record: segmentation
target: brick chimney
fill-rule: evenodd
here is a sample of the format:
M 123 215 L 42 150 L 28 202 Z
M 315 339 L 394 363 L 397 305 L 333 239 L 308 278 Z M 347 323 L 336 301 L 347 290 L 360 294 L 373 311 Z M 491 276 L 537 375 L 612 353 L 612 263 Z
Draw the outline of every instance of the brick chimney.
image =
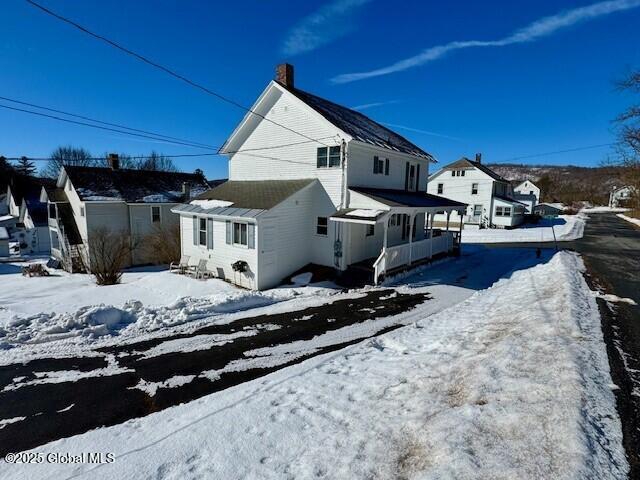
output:
M 113 170 L 115 170 L 119 169 L 120 164 L 119 163 L 119 158 L 118 154 L 110 153 L 107 158 L 107 162 L 109 167 Z
M 183 182 L 182 187 L 182 191 L 184 198 L 184 202 L 189 202 L 191 197 L 191 185 L 187 182 Z
M 480 153 L 476 153 L 475 157 L 475 161 L 478 163 L 481 163 L 482 158 L 482 154 Z
M 275 80 L 284 86 L 288 88 L 294 88 L 294 69 L 293 65 L 286 63 L 277 65 L 276 69 L 276 73 Z

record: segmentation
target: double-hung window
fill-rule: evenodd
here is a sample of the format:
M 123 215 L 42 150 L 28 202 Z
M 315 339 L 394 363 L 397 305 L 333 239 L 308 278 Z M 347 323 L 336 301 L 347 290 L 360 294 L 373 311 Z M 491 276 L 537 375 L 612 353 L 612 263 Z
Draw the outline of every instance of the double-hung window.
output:
M 443 194 L 444 184 L 442 183 L 438 183 L 437 186 L 437 194 Z
M 511 215 L 511 207 L 504 207 L 504 214 L 502 214 L 506 217 L 510 217 Z
M 159 223 L 161 220 L 160 206 L 152 206 L 151 209 L 152 223 Z
M 247 235 L 248 226 L 246 223 L 234 222 L 233 225 L 233 244 L 247 246 L 248 244 L 248 233 Z
M 316 234 L 326 236 L 328 233 L 328 221 L 327 217 L 317 217 Z
M 383 175 L 389 176 L 389 159 L 382 159 L 377 156 L 373 156 L 373 173 Z
M 332 146 L 330 147 L 321 147 L 317 148 L 317 167 L 320 168 L 335 167 L 339 167 L 341 163 L 341 146 Z
M 481 204 L 479 205 L 474 205 L 473 208 L 473 214 L 474 216 L 478 216 L 482 215 L 483 207 Z
M 471 190 L 471 194 L 473 195 L 477 195 L 478 193 L 478 183 L 472 183 Z
M 207 225 L 206 218 L 199 218 L 199 236 L 198 238 L 200 247 L 201 246 L 206 246 L 207 244 Z

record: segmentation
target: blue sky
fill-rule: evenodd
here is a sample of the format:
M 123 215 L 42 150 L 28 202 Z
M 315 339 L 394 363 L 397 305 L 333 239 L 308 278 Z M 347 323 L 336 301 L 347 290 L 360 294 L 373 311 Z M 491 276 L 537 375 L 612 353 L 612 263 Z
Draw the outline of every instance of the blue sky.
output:
M 485 162 L 505 162 L 519 156 L 613 142 L 612 119 L 635 99 L 616 91 L 612 82 L 640 64 L 640 0 L 576 1 L 523 0 L 516 2 L 491 1 L 419 2 L 376 0 L 350 0 L 290 2 L 251 1 L 215 2 L 184 0 L 135 1 L 70 1 L 40 0 L 42 4 L 249 107 L 272 77 L 275 64 L 286 60 L 296 66 L 296 86 L 347 106 L 359 108 L 374 119 L 388 124 L 445 163 L 482 151 Z M 0 96 L 11 98 L 207 144 L 220 145 L 243 116 L 243 112 L 170 77 L 46 15 L 21 0 L 5 0 L 1 6 L 3 25 L 0 35 Z M 56 146 L 70 144 L 85 147 L 97 156 L 109 151 L 144 154 L 153 149 L 168 154 L 199 153 L 203 150 L 148 141 L 67 124 L 0 108 L 0 155 L 46 157 Z M 612 151 L 607 147 L 577 152 L 518 160 L 522 163 L 597 165 Z M 226 157 L 203 157 L 176 161 L 185 172 L 201 167 L 210 178 L 227 176 Z

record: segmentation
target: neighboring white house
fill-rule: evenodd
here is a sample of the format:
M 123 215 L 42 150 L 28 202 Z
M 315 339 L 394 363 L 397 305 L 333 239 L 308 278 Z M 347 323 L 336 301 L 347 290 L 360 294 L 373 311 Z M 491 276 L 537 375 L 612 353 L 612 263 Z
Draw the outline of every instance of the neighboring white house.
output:
M 52 256 L 60 261 L 67 271 L 80 271 L 91 256 L 92 240 L 103 231 L 119 233 L 130 237 L 134 246 L 129 265 L 155 263 L 155 258 L 144 243 L 144 237 L 162 228 L 169 234 L 171 225 L 177 225 L 178 217 L 170 210 L 175 206 L 207 190 L 208 185 L 201 175 L 183 173 L 120 169 L 117 155 L 109 155 L 110 167 L 104 168 L 92 167 L 64 166 L 61 170 L 54 188 L 42 188 L 41 199 L 48 203 L 48 221 Z
M 6 228 L 12 241 L 19 244 L 21 254 L 50 254 L 50 243 L 47 222 L 47 204 L 40 201 L 40 192 L 44 185 L 50 185 L 54 182 L 50 179 L 33 177 L 15 174 L 9 179 L 6 194 L 4 198 L 5 209 L 3 209 L 6 213 L 0 216 L 0 226 Z
M 536 186 L 531 180 L 526 180 L 513 187 L 513 198 L 518 201 L 526 205 L 526 213 L 532 213 L 535 206 L 539 203 L 541 194 L 540 188 Z
M 487 228 L 503 228 L 515 227 L 524 221 L 525 204 L 514 199 L 511 184 L 505 179 L 481 163 L 481 157 L 479 153 L 474 161 L 464 157 L 459 160 L 447 165 L 429 177 L 427 190 L 429 194 L 441 196 L 467 204 L 466 210 L 463 214 L 462 220 L 465 225 Z M 455 223 L 462 219 L 455 213 L 450 219 Z M 435 220 L 439 222 L 447 221 L 443 215 L 438 215 Z
M 621 187 L 614 187 L 610 194 L 609 203 L 609 207 L 615 208 L 622 207 L 626 207 L 631 201 L 634 195 L 635 189 L 633 186 L 625 186 Z
M 264 289 L 277 285 L 298 269 L 312 263 L 345 272 L 356 265 L 373 270 L 373 280 L 390 271 L 453 250 L 454 233 L 425 229 L 425 217 L 433 218 L 433 214 L 465 209 L 463 204 L 426 194 L 429 164 L 435 161 L 432 156 L 399 135 L 359 113 L 293 87 L 293 66 L 279 65 L 276 80 L 269 83 L 248 113 L 225 143 L 220 152 L 229 155 L 229 181 L 203 194 L 195 202 L 172 209 L 181 215 L 182 253 L 194 263 L 206 259 L 208 270 L 237 284 L 254 289 Z

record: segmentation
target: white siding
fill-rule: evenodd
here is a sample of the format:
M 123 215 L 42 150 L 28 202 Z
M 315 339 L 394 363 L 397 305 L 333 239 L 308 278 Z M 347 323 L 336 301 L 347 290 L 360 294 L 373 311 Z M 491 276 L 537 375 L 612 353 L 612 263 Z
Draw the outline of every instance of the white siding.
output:
M 452 171 L 446 170 L 440 174 L 431 178 L 428 183 L 427 192 L 430 194 L 438 195 L 467 204 L 466 215 L 473 215 L 474 205 L 482 205 L 483 215 L 490 219 L 492 208 L 492 199 L 494 186 L 494 181 L 484 173 L 476 169 L 465 169 L 465 176 L 453 176 Z M 456 211 L 451 214 L 451 221 L 458 225 L 460 218 Z M 435 221 L 446 221 L 446 215 L 436 215 Z M 472 194 L 472 188 L 473 184 L 478 184 L 477 194 Z M 443 184 L 443 189 L 442 193 L 438 193 L 438 184 Z
M 287 276 L 311 262 L 315 256 L 313 251 L 318 250 L 322 253 L 331 252 L 330 245 L 332 236 L 323 237 L 316 235 L 316 218 L 321 210 L 316 202 L 318 191 L 323 191 L 319 184 L 314 184 L 301 190 L 259 218 L 258 236 L 259 256 L 258 272 L 259 276 L 258 284 L 260 289 L 276 286 Z
M 226 225 L 224 220 L 214 219 L 213 224 L 213 249 L 209 249 L 205 246 L 195 245 L 193 241 L 193 215 L 180 215 L 182 255 L 190 256 L 190 265 L 197 265 L 200 260 L 207 260 L 207 269 L 217 274 L 222 271 L 225 278 L 241 286 L 251 289 L 257 289 L 257 274 L 258 270 L 257 249 L 251 249 L 242 246 L 226 244 Z M 249 264 L 249 271 L 245 274 L 232 271 L 231 264 L 242 259 Z
M 522 223 L 524 219 L 524 206 L 518 206 L 504 201 L 500 199 L 496 198 L 494 202 L 494 207 L 493 224 L 497 226 L 504 227 L 513 227 L 518 225 Z M 510 216 L 507 217 L 503 216 L 497 216 L 495 213 L 497 207 L 506 207 L 510 208 Z
M 244 142 L 234 150 L 263 149 L 250 152 L 231 154 L 229 164 L 229 180 L 248 180 L 318 178 L 327 192 L 334 205 L 339 205 L 341 197 L 342 169 L 338 167 L 330 168 L 317 168 L 316 164 L 318 143 L 306 142 L 305 138 L 271 122 L 263 120 L 257 123 Z M 323 139 L 322 142 L 329 145 L 339 145 L 337 129 L 322 119 L 308 107 L 297 100 L 274 89 L 270 97 L 266 99 L 269 109 L 265 117 L 313 139 Z M 274 148 L 270 147 L 296 143 L 294 146 Z
M 428 178 L 429 163 L 426 159 L 422 159 L 379 148 L 358 143 L 350 142 L 348 147 L 347 176 L 349 186 L 359 186 L 366 187 L 405 190 L 406 162 L 416 166 L 420 164 L 419 181 L 419 191 L 425 191 Z M 373 165 L 375 155 L 383 160 L 389 158 L 389 175 L 373 174 Z

